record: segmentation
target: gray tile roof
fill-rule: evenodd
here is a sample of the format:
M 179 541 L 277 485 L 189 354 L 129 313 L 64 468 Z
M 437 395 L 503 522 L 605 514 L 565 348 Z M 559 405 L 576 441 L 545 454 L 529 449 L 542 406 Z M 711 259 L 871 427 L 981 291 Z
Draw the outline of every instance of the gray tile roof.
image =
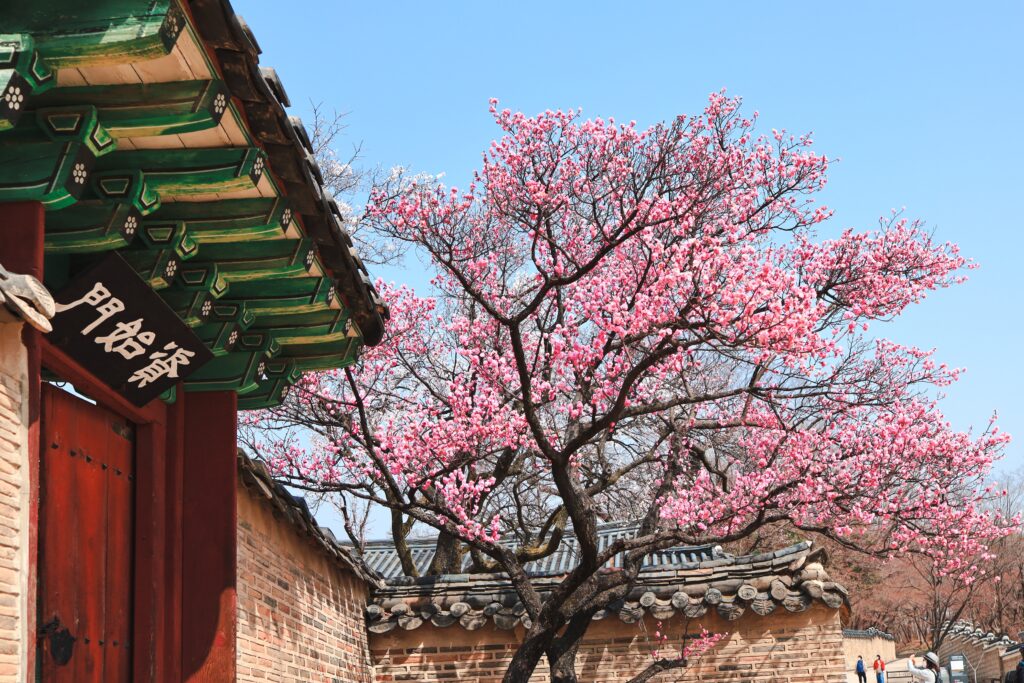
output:
M 864 630 L 852 629 L 843 629 L 842 634 L 844 638 L 867 638 L 865 639 L 878 638 L 894 641 L 895 637 L 890 633 L 882 631 L 873 627 Z
M 775 551 L 739 556 L 716 556 L 713 549 L 680 549 L 664 553 L 667 560 L 676 564 L 648 565 L 626 596 L 594 614 L 593 619 L 616 617 L 626 623 L 635 623 L 647 615 L 662 621 L 681 613 L 688 618 L 699 618 L 711 610 L 730 622 L 747 614 L 765 616 L 777 609 L 800 613 L 818 602 L 831 609 L 848 608 L 846 589 L 831 579 L 823 567 L 824 552 L 812 550 L 808 541 Z M 470 631 L 492 623 L 499 629 L 510 629 L 520 624 L 529 629 L 530 617 L 506 576 L 499 574 L 451 574 L 416 578 L 400 576 L 388 578 L 385 585 L 373 591 L 366 613 L 369 631 L 380 634 L 398 628 L 411 631 L 427 622 L 442 628 L 456 623 Z M 533 587 L 544 596 L 564 579 L 559 575 L 537 575 Z M 710 558 L 696 562 L 688 561 L 693 552 Z
M 725 557 L 720 548 L 710 545 L 674 547 L 673 548 L 649 555 L 644 561 L 644 570 L 666 567 L 677 567 Z M 578 562 L 578 541 L 571 533 L 567 533 L 556 551 L 547 557 L 530 563 L 526 567 L 527 572 L 534 576 L 554 576 L 568 573 Z M 385 578 L 392 578 L 402 576 L 401 566 L 392 541 L 372 541 L 366 544 L 363 559 L 367 566 Z M 420 575 L 425 574 L 434 554 L 435 538 L 409 540 L 411 555 Z M 620 538 L 635 536 L 636 525 L 615 523 L 601 526 L 598 531 L 598 547 L 603 551 L 611 543 Z M 462 571 L 467 572 L 472 561 L 467 557 Z M 616 566 L 620 558 L 616 558 L 609 566 Z

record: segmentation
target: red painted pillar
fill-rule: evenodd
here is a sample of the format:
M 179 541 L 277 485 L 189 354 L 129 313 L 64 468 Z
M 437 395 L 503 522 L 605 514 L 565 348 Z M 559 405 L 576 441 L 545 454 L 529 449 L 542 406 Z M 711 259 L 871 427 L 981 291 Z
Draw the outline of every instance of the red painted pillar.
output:
M 185 398 L 184 414 L 182 504 L 182 612 L 181 616 L 182 680 L 186 683 L 229 683 L 235 681 L 236 633 L 236 582 L 237 466 L 236 460 L 237 396 L 232 392 L 189 393 Z
M 26 394 L 29 402 L 28 449 L 29 522 L 27 551 L 29 560 L 27 583 L 27 593 L 24 597 L 27 611 L 26 634 L 27 673 L 34 671 L 36 651 L 36 616 L 38 525 L 40 418 L 40 374 L 41 362 L 40 333 L 27 324 L 23 326 L 22 338 L 27 350 L 28 365 Z M 12 272 L 32 275 L 43 281 L 44 230 L 44 209 L 40 202 L 0 203 L 0 264 Z

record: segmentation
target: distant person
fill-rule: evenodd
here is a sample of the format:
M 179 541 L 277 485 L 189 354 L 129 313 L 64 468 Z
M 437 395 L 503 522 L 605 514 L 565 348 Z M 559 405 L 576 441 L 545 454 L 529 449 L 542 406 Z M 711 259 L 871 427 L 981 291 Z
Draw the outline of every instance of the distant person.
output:
M 928 651 L 924 656 L 925 664 L 925 668 L 917 668 L 913 656 L 908 660 L 908 670 L 914 680 L 918 683 L 949 683 L 949 678 L 947 673 L 940 665 L 938 656 L 933 652 Z
M 885 663 L 879 654 L 876 654 L 876 658 L 873 663 L 873 667 L 876 677 L 876 683 L 885 683 Z
M 864 660 L 862 655 L 859 654 L 855 669 L 857 674 L 858 679 L 858 683 L 867 683 L 866 672 L 866 668 Z
M 1005 679 L 1006 683 L 1024 683 L 1024 644 L 1018 647 L 1021 658 L 1014 670 L 1007 673 Z

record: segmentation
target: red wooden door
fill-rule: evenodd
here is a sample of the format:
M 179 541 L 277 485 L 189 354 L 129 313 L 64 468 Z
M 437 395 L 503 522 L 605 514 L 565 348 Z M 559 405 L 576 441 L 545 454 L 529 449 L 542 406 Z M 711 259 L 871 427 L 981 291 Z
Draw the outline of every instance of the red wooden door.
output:
M 131 676 L 132 602 L 134 529 L 134 439 L 132 425 L 113 413 L 44 383 L 40 479 L 38 661 L 43 683 L 129 683 Z

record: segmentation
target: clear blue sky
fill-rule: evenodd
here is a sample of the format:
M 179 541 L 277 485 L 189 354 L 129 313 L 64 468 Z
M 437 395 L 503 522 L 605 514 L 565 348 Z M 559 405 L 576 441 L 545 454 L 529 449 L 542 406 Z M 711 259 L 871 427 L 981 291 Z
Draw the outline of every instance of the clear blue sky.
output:
M 234 0 L 235 10 L 246 18 L 263 50 L 262 63 L 277 69 L 298 115 L 308 119 L 311 101 L 348 113 L 348 140 L 362 143 L 366 164 L 446 174 L 446 182 L 463 185 L 497 130 L 487 114 L 487 99 L 498 96 L 504 106 L 532 113 L 546 109 L 583 107 L 585 114 L 649 123 L 701 109 L 708 93 L 724 87 L 761 113 L 762 130 L 814 131 L 817 149 L 842 161 L 833 167 L 825 201 L 836 210 L 835 226 L 871 229 L 889 208 L 906 206 L 908 215 L 926 219 L 941 239 L 959 242 L 964 253 L 981 264 L 964 286 L 935 294 L 883 331 L 886 337 L 938 350 L 939 359 L 969 371 L 949 392 L 943 409 L 956 427 L 982 426 L 997 408 L 1003 429 L 1020 436 L 1009 450 L 1005 467 L 1024 467 L 1024 401 L 1021 397 L 1023 237 L 1021 225 L 1024 89 L 1024 2 L 778 2 L 774 3 L 662 2 L 369 2 Z M 387 272 L 384 276 L 421 284 L 423 274 Z

